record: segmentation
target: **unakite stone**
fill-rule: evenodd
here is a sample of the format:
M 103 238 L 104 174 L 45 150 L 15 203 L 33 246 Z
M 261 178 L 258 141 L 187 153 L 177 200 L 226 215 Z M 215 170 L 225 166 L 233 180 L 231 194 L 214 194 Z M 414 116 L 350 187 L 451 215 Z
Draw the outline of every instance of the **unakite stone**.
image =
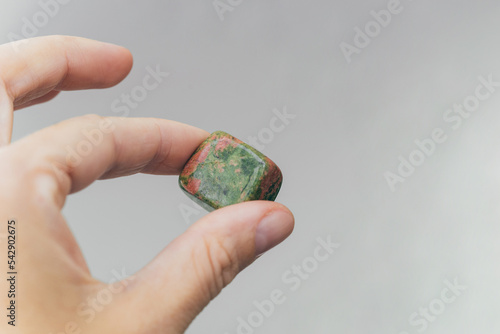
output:
M 274 162 L 251 146 L 232 136 L 222 131 L 216 131 L 209 136 L 196 150 L 186 164 L 179 178 L 179 185 L 189 197 L 209 211 L 237 203 L 254 200 L 265 200 L 274 201 L 278 194 L 282 183 L 282 174 L 279 168 Z

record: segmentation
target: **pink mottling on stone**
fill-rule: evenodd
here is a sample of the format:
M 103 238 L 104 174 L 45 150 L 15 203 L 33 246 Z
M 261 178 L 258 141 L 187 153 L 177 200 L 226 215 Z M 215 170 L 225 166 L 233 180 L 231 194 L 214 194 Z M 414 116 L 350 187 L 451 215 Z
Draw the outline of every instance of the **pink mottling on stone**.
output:
M 217 169 L 220 173 L 224 172 L 224 167 L 226 166 L 223 162 L 217 161 Z
M 217 143 L 215 149 L 215 151 L 221 151 L 223 150 L 232 143 L 232 140 L 228 138 L 220 138 Z
M 198 192 L 201 182 L 201 180 L 193 178 L 190 178 L 185 188 L 188 192 L 192 194 L 196 194 Z
M 208 155 L 210 151 L 210 145 L 206 145 L 203 147 L 191 157 L 187 164 L 184 166 L 183 173 L 181 173 L 185 176 L 188 176 L 194 173 L 200 163 L 204 162 Z
M 199 157 L 197 159 L 199 163 L 204 162 L 206 159 L 210 151 L 210 145 L 206 145 L 200 152 Z

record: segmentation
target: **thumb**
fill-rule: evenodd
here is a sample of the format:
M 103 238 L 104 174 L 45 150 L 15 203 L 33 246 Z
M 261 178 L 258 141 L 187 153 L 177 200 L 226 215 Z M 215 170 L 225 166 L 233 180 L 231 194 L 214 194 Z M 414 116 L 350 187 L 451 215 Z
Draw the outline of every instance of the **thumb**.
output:
M 121 303 L 119 312 L 147 314 L 149 319 L 142 319 L 141 325 L 130 323 L 126 325 L 128 329 L 149 327 L 146 333 L 182 333 L 207 304 L 219 294 L 221 290 L 231 282 L 239 272 L 254 261 L 259 255 L 277 245 L 290 235 L 294 226 L 294 218 L 290 211 L 282 205 L 267 201 L 255 201 L 234 205 L 217 210 L 205 216 L 169 245 L 147 266 L 136 275 L 133 283 L 127 291 L 126 303 Z

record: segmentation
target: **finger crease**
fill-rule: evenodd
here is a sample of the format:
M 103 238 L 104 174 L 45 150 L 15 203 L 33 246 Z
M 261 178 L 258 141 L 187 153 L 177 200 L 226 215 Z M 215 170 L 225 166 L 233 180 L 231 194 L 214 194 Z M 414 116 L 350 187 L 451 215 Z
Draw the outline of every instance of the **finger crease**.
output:
M 70 69 L 70 60 L 68 56 L 67 49 L 64 49 L 65 68 L 64 74 L 63 76 L 56 86 L 53 88 L 55 89 L 59 88 L 60 85 L 64 83 L 69 75 Z
M 151 160 L 149 161 L 148 166 L 151 165 L 148 169 L 151 168 L 153 173 L 160 168 L 159 167 L 163 165 L 164 163 L 168 158 L 170 154 L 172 146 L 172 141 L 167 140 L 169 143 L 168 149 L 164 150 L 165 148 L 164 142 L 165 144 L 164 135 L 161 126 L 155 121 L 154 123 L 156 127 L 159 137 L 159 143 L 157 148 L 155 154 Z M 158 158 L 163 157 L 160 159 Z

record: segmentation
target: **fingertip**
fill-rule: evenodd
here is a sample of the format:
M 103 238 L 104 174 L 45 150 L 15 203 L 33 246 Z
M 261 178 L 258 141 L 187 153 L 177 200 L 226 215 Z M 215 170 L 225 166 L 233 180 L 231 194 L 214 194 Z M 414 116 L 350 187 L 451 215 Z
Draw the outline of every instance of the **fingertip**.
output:
M 276 202 L 259 200 L 240 203 L 219 209 L 207 215 L 192 227 L 207 234 L 218 233 L 221 237 L 232 238 L 236 239 L 241 248 L 246 248 L 250 257 L 256 258 L 278 245 L 291 235 L 293 231 L 295 223 L 295 219 L 292 213 L 286 206 Z
M 269 250 L 275 247 L 289 237 L 293 231 L 295 223 L 295 219 L 291 211 L 283 205 L 276 203 L 271 208 L 264 216 L 259 223 L 256 229 L 255 236 L 255 251 L 256 257 L 258 257 Z
M 121 82 L 125 78 L 126 78 L 132 69 L 134 60 L 132 54 L 130 50 L 122 46 L 110 43 L 102 43 L 103 48 L 100 52 L 105 56 L 103 60 L 103 67 L 106 72 L 110 74 L 108 77 L 109 81 L 105 83 L 105 88 L 113 86 Z
M 79 37 L 65 36 L 54 36 L 47 38 L 47 43 L 56 42 L 61 51 L 66 48 L 65 55 L 67 63 L 67 71 L 63 81 L 59 83 L 57 89 L 66 90 L 97 88 L 108 88 L 116 85 L 122 81 L 131 71 L 133 64 L 133 57 L 130 51 L 126 48 L 116 44 Z
M 115 45 L 117 49 L 117 51 L 120 55 L 124 61 L 125 68 L 128 69 L 128 73 L 132 69 L 134 60 L 132 52 L 127 48 L 123 46 Z

